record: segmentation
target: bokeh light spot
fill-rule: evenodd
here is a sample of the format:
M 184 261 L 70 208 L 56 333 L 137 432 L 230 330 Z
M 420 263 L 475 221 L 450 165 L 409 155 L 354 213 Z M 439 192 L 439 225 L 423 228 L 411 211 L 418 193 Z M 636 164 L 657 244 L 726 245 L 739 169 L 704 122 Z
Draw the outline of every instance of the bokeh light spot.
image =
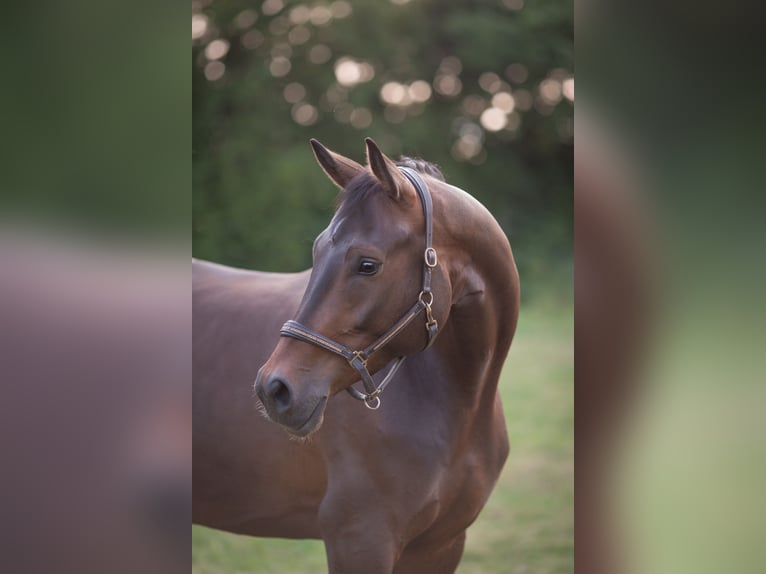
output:
M 406 105 L 405 101 L 408 97 L 408 92 L 404 85 L 397 82 L 387 82 L 381 87 L 380 96 L 383 101 L 388 104 L 401 106 Z
M 460 136 L 472 136 L 479 139 L 479 141 L 483 141 L 484 133 L 482 129 L 479 125 L 472 121 L 466 121 L 462 118 L 460 118 L 457 123 L 457 131 Z
M 328 24 L 332 19 L 332 14 L 328 6 L 322 5 L 317 5 L 311 9 L 310 14 L 310 19 L 311 23 L 317 26 L 323 26 Z
M 514 110 L 515 106 L 515 102 L 514 98 L 510 93 L 506 92 L 499 92 L 493 96 L 491 102 L 493 107 L 501 109 L 504 113 L 510 113 Z
M 291 63 L 289 59 L 283 56 L 277 56 L 272 59 L 270 66 L 270 73 L 275 77 L 282 77 L 288 74 L 291 68 Z
M 256 11 L 251 9 L 246 9 L 239 13 L 236 17 L 234 21 L 235 26 L 240 29 L 244 30 L 249 28 L 254 25 L 257 20 L 258 15 Z
M 489 131 L 495 132 L 499 131 L 505 127 L 507 123 L 507 115 L 503 110 L 495 107 L 490 107 L 483 112 L 480 117 L 480 121 L 483 127 Z
M 574 78 L 571 77 L 566 79 L 562 83 L 562 92 L 565 98 L 570 101 L 574 101 Z
M 540 115 L 545 116 L 550 116 L 554 109 L 554 106 L 552 105 L 540 95 L 534 99 L 534 108 Z
M 302 4 L 296 6 L 290 11 L 289 16 L 290 21 L 294 24 L 302 25 L 308 22 L 310 17 L 310 8 L 307 6 Z
M 326 94 L 326 98 L 328 102 L 334 105 L 347 100 L 348 91 L 336 83 L 334 83 L 327 89 Z
M 473 134 L 466 134 L 461 136 L 453 145 L 451 151 L 453 157 L 459 161 L 467 161 L 479 155 L 483 149 L 481 138 Z
M 208 27 L 208 21 L 207 17 L 201 14 L 194 14 L 192 17 L 192 39 L 196 40 L 202 38 L 207 31 Z
M 301 45 L 305 43 L 309 40 L 311 35 L 311 31 L 305 26 L 300 25 L 293 28 L 288 34 L 288 39 L 291 44 L 296 45 Z
M 350 115 L 350 122 L 352 126 L 358 129 L 362 129 L 368 127 L 372 123 L 373 119 L 372 113 L 366 108 L 360 107 L 353 110 Z
M 350 58 L 345 57 L 338 60 L 335 65 L 334 70 L 336 78 L 339 84 L 349 87 L 371 80 L 374 76 L 374 69 L 371 64 L 364 62 L 358 62 Z
M 340 19 L 346 18 L 351 15 L 352 11 L 352 7 L 350 3 L 344 0 L 337 0 L 330 5 L 330 10 L 333 18 Z
M 204 71 L 205 78 L 209 81 L 216 81 L 222 78 L 225 72 L 225 64 L 217 60 L 215 60 L 210 62 L 205 66 Z
M 547 78 L 540 83 L 539 88 L 539 94 L 546 104 L 553 106 L 557 104 L 562 99 L 562 86 L 560 82 L 552 78 Z
M 312 47 L 309 52 L 309 59 L 311 63 L 318 64 L 322 64 L 327 62 L 332 58 L 332 53 L 329 47 L 323 44 L 317 44 Z
M 461 73 L 463 67 L 460 59 L 454 56 L 448 56 L 442 59 L 440 63 L 439 70 L 447 74 L 457 75 Z
M 418 80 L 409 85 L 408 91 L 409 97 L 413 102 L 422 103 L 428 101 L 432 95 L 432 91 L 430 85 L 426 81 Z
M 450 74 L 444 74 L 436 77 L 434 84 L 434 87 L 438 93 L 445 96 L 452 97 L 459 95 L 462 89 L 462 83 L 456 75 Z
M 300 103 L 292 107 L 292 116 L 295 122 L 301 125 L 306 126 L 313 125 L 318 120 L 319 116 L 318 110 L 313 105 L 306 103 Z
M 515 84 L 522 84 L 527 81 L 527 78 L 529 78 L 529 72 L 524 64 L 515 63 L 517 64 L 512 64 L 505 69 L 505 76 L 511 81 Z
M 306 95 L 306 91 L 305 87 L 301 84 L 297 82 L 292 82 L 285 87 L 283 91 L 283 95 L 285 100 L 289 103 L 294 104 L 300 102 L 304 99 Z
M 216 39 L 208 44 L 205 49 L 205 56 L 210 60 L 219 60 L 225 56 L 229 49 L 229 42 L 223 39 Z
M 496 73 L 492 72 L 486 72 L 481 74 L 479 78 L 479 84 L 482 89 L 489 93 L 495 93 L 501 89 L 502 85 L 502 81 Z
M 262 12 L 266 15 L 272 16 L 280 12 L 284 8 L 284 4 L 283 0 L 265 0 L 261 7 Z

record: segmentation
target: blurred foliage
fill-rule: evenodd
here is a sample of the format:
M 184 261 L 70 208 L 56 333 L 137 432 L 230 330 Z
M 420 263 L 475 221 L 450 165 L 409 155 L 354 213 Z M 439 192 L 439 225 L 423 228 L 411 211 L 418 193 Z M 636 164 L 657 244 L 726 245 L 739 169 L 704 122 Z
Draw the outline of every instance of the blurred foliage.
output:
M 332 216 L 335 191 L 314 161 L 307 139 L 314 137 L 336 151 L 363 163 L 365 136 L 373 137 L 387 154 L 417 156 L 439 164 L 449 182 L 470 192 L 490 209 L 510 237 L 524 281 L 567 283 L 571 269 L 573 146 L 573 16 L 571 3 L 559 0 L 474 0 L 458 2 L 431 0 L 372 0 L 320 2 L 194 0 L 192 29 L 193 95 L 193 243 L 195 256 L 244 267 L 280 271 L 294 271 L 311 266 L 311 242 Z
M 190 138 L 191 82 L 183 63 L 188 22 L 176 6 L 139 1 L 128 3 L 79 1 L 10 2 L 0 27 L 0 50 L 5 54 L 3 87 L 0 91 L 0 129 L 3 133 L 0 157 L 0 226 L 61 226 L 104 235 L 151 236 L 151 241 L 188 236 L 191 211 L 189 192 L 191 181 L 188 142 Z

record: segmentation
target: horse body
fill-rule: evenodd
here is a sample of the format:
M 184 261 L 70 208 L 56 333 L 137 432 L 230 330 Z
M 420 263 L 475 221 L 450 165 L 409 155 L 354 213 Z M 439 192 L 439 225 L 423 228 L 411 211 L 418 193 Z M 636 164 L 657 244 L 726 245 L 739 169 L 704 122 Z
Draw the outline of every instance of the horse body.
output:
M 516 325 L 519 291 L 517 273 L 508 241 L 491 215 L 475 199 L 437 179 L 427 177 L 434 201 L 435 234 L 442 271 L 434 284 L 440 331 L 433 347 L 410 355 L 383 396 L 383 407 L 373 412 L 340 390 L 355 380 L 354 372 L 337 357 L 299 341 L 279 337 L 280 324 L 304 312 L 322 278 L 309 271 L 298 274 L 267 274 L 237 270 L 194 261 L 194 522 L 242 534 L 296 538 L 322 538 L 326 546 L 330 572 L 389 574 L 453 572 L 461 558 L 466 529 L 482 509 L 501 471 L 509 450 L 497 383 Z M 255 410 L 251 382 L 259 368 L 260 397 L 276 375 L 291 382 L 291 399 L 297 403 L 302 393 L 301 381 L 335 380 L 317 403 L 324 411 L 310 437 L 297 440 Z M 371 364 L 377 372 L 392 358 L 387 355 Z M 405 337 L 422 339 L 420 322 Z M 398 287 L 405 291 L 418 288 L 403 277 Z M 347 337 L 364 335 L 353 328 L 337 331 Z M 269 416 L 275 411 L 267 396 Z
M 289 440 L 284 431 L 261 416 L 256 409 L 251 380 L 277 342 L 279 326 L 295 312 L 308 280 L 308 272 L 296 274 L 273 274 L 235 269 L 195 259 L 193 263 L 193 308 L 194 318 L 193 341 L 193 446 L 195 459 L 193 473 L 193 520 L 198 523 L 233 532 L 257 536 L 318 537 L 315 518 L 299 517 L 302 506 L 315 507 L 322 490 L 322 467 L 314 450 Z M 258 449 L 260 442 L 276 443 L 280 448 Z

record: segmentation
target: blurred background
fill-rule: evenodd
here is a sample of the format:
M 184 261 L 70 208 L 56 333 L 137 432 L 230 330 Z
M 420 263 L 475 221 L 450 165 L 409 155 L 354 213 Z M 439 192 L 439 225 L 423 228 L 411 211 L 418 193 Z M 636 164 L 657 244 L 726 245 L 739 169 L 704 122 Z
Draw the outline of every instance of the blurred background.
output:
M 195 0 L 192 4 L 193 164 L 194 256 L 252 268 L 289 272 L 310 267 L 310 244 L 332 215 L 334 190 L 315 163 L 307 140 L 313 136 L 335 151 L 362 162 L 364 158 L 363 138 L 370 135 L 389 156 L 414 155 L 439 164 L 450 182 L 472 193 L 490 209 L 512 239 L 528 297 L 557 274 L 565 284 L 571 270 L 573 141 L 573 13 L 567 1 L 477 0 L 462 2 L 387 0 L 382 1 L 286 2 L 279 0 Z
M 312 241 L 332 217 L 336 190 L 316 164 L 307 141 L 313 136 L 335 151 L 364 163 L 364 137 L 372 137 L 390 157 L 409 154 L 438 164 L 449 182 L 468 191 L 489 208 L 509 236 L 521 275 L 523 304 L 519 327 L 501 383 L 513 452 L 494 495 L 470 533 L 460 573 L 567 573 L 573 570 L 573 290 L 572 285 L 574 76 L 573 49 L 573 7 L 569 1 L 479 0 L 456 2 L 429 0 L 286 1 L 281 0 L 196 0 L 192 2 L 193 178 L 193 256 L 252 269 L 289 272 L 310 268 Z M 327 571 L 322 542 L 260 540 L 193 528 L 193 570 L 198 574 L 249 572 L 289 574 Z

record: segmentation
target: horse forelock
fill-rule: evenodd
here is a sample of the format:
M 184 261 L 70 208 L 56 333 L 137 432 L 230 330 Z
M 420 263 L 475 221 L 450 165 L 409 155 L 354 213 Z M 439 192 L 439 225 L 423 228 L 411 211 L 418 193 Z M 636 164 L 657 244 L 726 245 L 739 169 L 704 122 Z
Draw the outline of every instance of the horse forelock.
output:
M 338 195 L 336 199 L 336 214 L 343 210 L 349 210 L 353 209 L 377 191 L 379 184 L 377 181 L 368 171 L 365 170 L 355 176 L 343 190 Z

